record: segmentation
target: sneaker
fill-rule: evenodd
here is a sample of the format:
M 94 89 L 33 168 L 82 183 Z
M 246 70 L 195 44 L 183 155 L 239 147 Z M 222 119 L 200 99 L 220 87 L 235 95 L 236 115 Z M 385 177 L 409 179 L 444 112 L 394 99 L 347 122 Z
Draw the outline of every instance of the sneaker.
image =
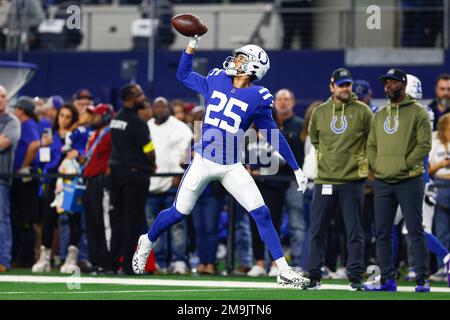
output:
M 352 291 L 363 291 L 364 289 L 364 285 L 360 282 L 362 281 L 354 281 L 350 282 L 349 286 L 349 290 Z
M 145 271 L 145 267 L 150 253 L 153 247 L 152 243 L 148 238 L 147 234 L 144 234 L 139 237 L 136 253 L 135 251 L 132 261 L 132 267 L 135 274 L 143 274 Z
M 185 262 L 183 261 L 176 261 L 172 263 L 171 270 L 172 268 L 171 272 L 172 274 L 176 274 L 183 275 L 188 274 L 188 268 Z
M 262 267 L 258 265 L 254 265 L 247 274 L 247 276 L 252 277 L 266 276 L 267 275 L 266 270 Z
M 332 272 L 328 267 L 324 266 L 321 268 L 322 274 L 322 279 L 328 279 L 332 278 L 329 276 L 333 273 Z
M 443 258 L 443 262 L 444 262 L 447 273 L 447 277 L 448 287 L 450 287 L 450 253 L 449 254 L 448 253 L 444 259 Z
M 277 282 L 279 286 L 291 286 L 295 288 L 299 288 L 303 289 L 309 286 L 310 282 L 310 279 L 301 276 L 297 273 L 291 268 L 287 268 L 289 269 L 282 270 L 277 276 Z
M 329 277 L 332 279 L 347 279 L 347 277 L 346 268 L 341 267 L 336 270 L 337 271 L 333 273 L 332 271 L 329 275 Z
M 293 270 L 297 273 L 302 276 L 305 276 L 305 270 L 304 272 L 303 268 L 296 266 L 297 267 L 293 267 Z
M 78 269 L 77 262 L 79 249 L 76 247 L 72 245 L 68 247 L 68 253 L 64 263 L 60 268 L 60 272 L 66 274 L 70 274 L 77 270 Z
M 165 275 L 169 274 L 169 271 L 167 267 L 163 267 L 159 266 L 156 262 L 155 264 L 156 271 L 154 272 L 157 274 L 159 274 Z
M 415 292 L 430 292 L 430 285 L 428 280 L 418 282 L 415 288 Z
M 445 268 L 440 268 L 438 271 L 429 277 L 430 279 L 430 280 L 438 282 L 441 281 L 446 281 L 448 277 L 448 273 L 446 272 Z
M 409 269 L 408 273 L 404 276 L 404 280 L 407 281 L 414 281 L 416 276 L 415 269 L 414 267 L 409 267 Z
M 268 276 L 271 277 L 277 277 L 278 275 L 278 269 L 277 267 L 272 265 L 269 271 Z
M 38 261 L 33 265 L 31 269 L 32 273 L 39 273 L 44 272 L 49 273 L 51 269 L 50 261 L 51 253 L 51 249 L 47 249 L 45 246 L 41 246 L 40 251 L 40 256 Z
M 248 271 L 249 272 L 251 268 L 244 266 L 239 266 L 238 268 L 233 270 L 231 274 L 237 276 L 247 276 Z
M 321 288 L 321 284 L 320 280 L 315 280 L 311 279 L 309 285 L 304 289 L 309 290 L 320 290 Z
M 365 283 L 364 286 L 364 290 L 367 291 L 381 291 L 396 292 L 397 290 L 397 285 L 395 280 L 391 279 L 387 279 L 383 285 L 383 283 L 379 285 L 374 285 L 374 283 Z

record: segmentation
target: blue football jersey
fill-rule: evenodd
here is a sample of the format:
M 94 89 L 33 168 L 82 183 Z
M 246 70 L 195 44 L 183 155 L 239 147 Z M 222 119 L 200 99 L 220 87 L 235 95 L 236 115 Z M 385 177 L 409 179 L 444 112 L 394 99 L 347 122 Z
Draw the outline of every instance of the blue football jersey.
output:
M 202 125 L 202 139 L 194 145 L 194 150 L 205 158 L 220 164 L 230 164 L 239 162 L 243 154 L 244 134 L 253 122 L 258 129 L 265 129 L 269 131 L 267 137 L 270 143 L 273 135 L 270 130 L 275 130 L 278 135 L 278 129 L 272 115 L 273 97 L 267 88 L 254 85 L 247 88 L 234 88 L 233 83 L 233 78 L 227 75 L 223 69 L 212 69 L 206 77 L 192 71 L 192 55 L 184 52 L 178 70 L 177 76 L 180 81 L 203 96 L 206 100 L 205 113 Z M 298 168 L 296 161 L 291 159 L 292 152 L 285 141 L 284 137 L 280 134 L 279 147 L 274 145 L 293 168 Z

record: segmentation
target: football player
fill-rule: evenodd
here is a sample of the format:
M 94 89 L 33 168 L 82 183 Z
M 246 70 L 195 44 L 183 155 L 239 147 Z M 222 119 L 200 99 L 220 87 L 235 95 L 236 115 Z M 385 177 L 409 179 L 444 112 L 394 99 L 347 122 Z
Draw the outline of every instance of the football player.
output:
M 270 213 L 253 179 L 240 161 L 242 153 L 244 132 L 254 123 L 259 130 L 267 130 L 267 140 L 279 152 L 294 171 L 297 182 L 299 186 L 298 190 L 304 192 L 307 185 L 307 178 L 299 167 L 290 148 L 282 134 L 280 134 L 272 115 L 273 97 L 269 90 L 253 83 L 262 79 L 269 69 L 270 65 L 269 57 L 264 50 L 255 45 L 246 45 L 233 51 L 232 56 L 226 58 L 223 64 L 223 69 L 212 69 L 206 77 L 192 71 L 193 56 L 200 39 L 196 36 L 191 38 L 178 66 L 177 77 L 183 84 L 204 96 L 206 103 L 205 115 L 202 124 L 202 138 L 194 147 L 195 155 L 184 175 L 178 190 L 173 206 L 159 213 L 148 233 L 139 238 L 137 250 L 133 259 L 133 269 L 135 273 L 142 274 L 149 254 L 159 236 L 172 225 L 180 221 L 190 214 L 197 200 L 210 181 L 219 180 L 225 188 L 250 214 L 255 221 L 261 236 L 278 267 L 277 284 L 305 288 L 309 283 L 309 279 L 302 277 L 287 264 L 280 241 L 272 222 Z

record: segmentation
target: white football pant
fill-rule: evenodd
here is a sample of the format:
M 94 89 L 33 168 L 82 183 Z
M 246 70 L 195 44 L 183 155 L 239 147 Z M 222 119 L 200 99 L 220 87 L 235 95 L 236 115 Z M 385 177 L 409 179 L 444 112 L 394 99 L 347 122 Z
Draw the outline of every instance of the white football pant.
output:
M 195 154 L 194 158 L 185 173 L 178 189 L 174 204 L 175 208 L 182 214 L 187 215 L 191 213 L 199 197 L 210 182 L 215 180 L 220 181 L 224 187 L 237 201 L 241 205 L 249 212 L 258 208 L 265 204 L 261 194 L 249 172 L 244 167 L 241 163 L 226 165 L 218 164 L 202 157 L 198 154 Z

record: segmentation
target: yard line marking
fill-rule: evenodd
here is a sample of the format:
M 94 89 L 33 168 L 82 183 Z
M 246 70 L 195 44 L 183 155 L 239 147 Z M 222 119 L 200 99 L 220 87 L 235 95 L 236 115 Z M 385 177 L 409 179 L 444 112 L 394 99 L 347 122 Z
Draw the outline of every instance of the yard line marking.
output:
M 226 288 L 265 289 L 278 289 L 301 290 L 290 287 L 279 287 L 276 282 L 258 282 L 236 281 L 222 281 L 200 280 L 185 280 L 163 279 L 152 279 L 106 278 L 86 277 L 82 276 L 76 279 L 82 284 L 106 284 L 146 286 L 161 286 L 184 287 L 201 287 Z M 44 283 L 73 283 L 74 279 L 70 276 L 28 276 L 6 275 L 0 275 L 0 282 Z M 349 285 L 329 284 L 322 284 L 322 290 L 348 290 Z M 435 287 L 431 286 L 431 292 L 450 293 L 450 288 L 442 287 Z M 400 292 L 415 292 L 415 286 L 400 286 L 396 289 Z

